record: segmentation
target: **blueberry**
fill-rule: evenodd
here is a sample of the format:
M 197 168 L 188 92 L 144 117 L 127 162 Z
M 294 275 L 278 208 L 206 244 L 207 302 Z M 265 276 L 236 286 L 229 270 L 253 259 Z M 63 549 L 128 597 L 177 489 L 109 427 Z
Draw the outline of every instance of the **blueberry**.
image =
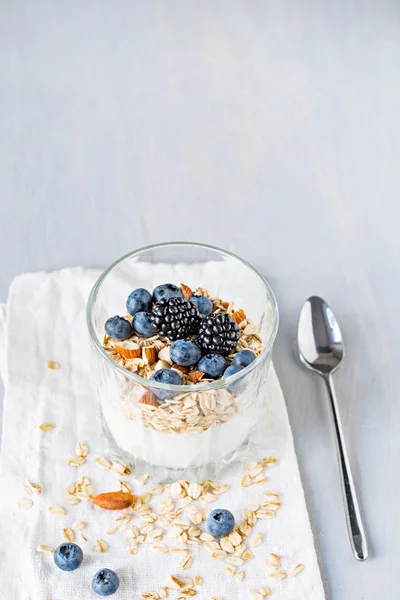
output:
M 213 305 L 211 300 L 203 296 L 195 296 L 195 295 L 190 298 L 190 300 L 196 307 L 198 311 L 201 315 L 207 315 L 212 312 Z
M 158 369 L 149 379 L 159 383 L 166 384 L 170 384 L 181 385 L 182 381 L 180 374 L 176 371 L 172 369 Z M 158 399 L 163 400 L 173 397 L 173 393 L 167 390 L 161 390 L 153 388 L 152 389 L 153 392 Z
M 136 332 L 141 335 L 145 337 L 151 337 L 155 333 L 151 325 L 150 320 L 151 312 L 144 312 L 142 311 L 135 314 L 133 318 L 133 326 Z
M 148 312 L 151 311 L 152 303 L 152 296 L 146 289 L 142 288 L 138 288 L 131 292 L 127 299 L 126 304 L 126 309 L 132 316 L 139 312 L 144 311 Z
M 233 364 L 228 367 L 225 371 L 224 374 L 224 378 L 228 377 L 235 374 L 240 371 L 244 369 L 244 368 L 242 365 L 233 363 Z
M 207 520 L 207 526 L 210 533 L 215 537 L 220 537 L 227 536 L 234 528 L 235 524 L 235 520 L 233 514 L 229 510 L 223 509 L 214 509 L 210 514 Z
M 224 372 L 227 367 L 227 363 L 225 359 L 222 355 L 210 353 L 201 358 L 198 364 L 198 370 L 203 372 L 207 376 L 214 379 L 220 377 Z
M 238 364 L 233 363 L 225 370 L 224 374 L 224 378 L 228 377 L 235 374 L 244 369 L 244 367 Z M 234 393 L 238 393 L 242 391 L 243 391 L 243 382 L 240 380 L 231 384 L 227 385 L 228 390 Z
M 77 544 L 71 543 L 62 543 L 58 547 L 54 553 L 53 558 L 55 563 L 57 567 L 64 571 L 71 571 L 75 570 L 79 568 L 83 560 L 83 553 L 81 548 Z
M 119 586 L 119 577 L 112 569 L 105 568 L 98 571 L 94 576 L 92 582 L 92 588 L 95 593 L 103 597 L 108 596 L 114 594 L 117 590 Z
M 233 360 L 233 364 L 235 365 L 239 365 L 243 367 L 246 367 L 255 360 L 256 356 L 255 355 L 251 350 L 245 349 L 243 350 L 242 350 L 236 354 Z
M 120 317 L 116 315 L 108 319 L 105 324 L 105 330 L 107 335 L 114 339 L 121 341 L 126 339 L 132 335 L 132 328 L 130 322 L 126 319 Z
M 201 352 L 199 348 L 193 341 L 178 340 L 173 342 L 170 348 L 170 356 L 172 361 L 177 364 L 183 366 L 192 366 L 196 364 L 201 357 Z
M 158 286 L 154 289 L 153 294 L 154 301 L 157 302 L 163 298 L 167 299 L 179 296 L 183 296 L 181 290 L 175 285 L 170 283 L 166 283 Z

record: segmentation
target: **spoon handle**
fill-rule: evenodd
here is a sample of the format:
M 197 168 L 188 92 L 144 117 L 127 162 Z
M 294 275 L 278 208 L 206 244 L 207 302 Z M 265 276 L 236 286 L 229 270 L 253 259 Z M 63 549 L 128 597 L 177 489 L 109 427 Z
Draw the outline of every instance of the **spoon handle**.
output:
M 342 489 L 348 533 L 355 558 L 360 561 L 364 561 L 368 556 L 368 550 L 366 537 L 361 517 L 353 479 L 344 440 L 339 414 L 336 397 L 331 374 L 323 376 L 329 394 L 330 402 L 334 424 L 336 445 Z

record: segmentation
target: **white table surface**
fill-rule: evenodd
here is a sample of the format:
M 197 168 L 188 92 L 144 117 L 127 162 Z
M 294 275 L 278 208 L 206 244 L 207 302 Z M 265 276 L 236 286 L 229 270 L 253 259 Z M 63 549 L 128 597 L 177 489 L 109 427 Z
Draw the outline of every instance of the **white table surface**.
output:
M 19 272 L 75 265 L 104 266 L 123 253 L 149 243 L 172 240 L 202 241 L 231 249 L 260 268 L 275 289 L 281 312 L 281 326 L 275 354 L 276 367 L 285 393 L 327 597 L 333 600 L 396 600 L 400 593 L 398 500 L 400 495 L 399 458 L 400 264 L 400 14 L 398 2 L 378 1 L 212 0 L 126 1 L 86 0 L 9 0 L 0 5 L 0 172 L 1 236 L 0 299 L 5 301 L 10 280 Z M 370 540 L 371 558 L 362 565 L 353 560 L 347 539 L 328 406 L 319 381 L 295 362 L 294 342 L 298 310 L 310 294 L 320 294 L 330 302 L 341 323 L 346 340 L 347 360 L 335 377 L 348 449 L 357 479 Z

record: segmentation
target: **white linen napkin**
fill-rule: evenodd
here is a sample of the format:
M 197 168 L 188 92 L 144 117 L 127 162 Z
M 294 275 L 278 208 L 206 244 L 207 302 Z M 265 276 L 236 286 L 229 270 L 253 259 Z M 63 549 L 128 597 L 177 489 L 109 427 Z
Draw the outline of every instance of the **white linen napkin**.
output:
M 112 526 L 115 515 L 84 501 L 72 506 L 64 503 L 64 487 L 84 475 L 89 477 L 97 493 L 114 489 L 118 480 L 112 472 L 101 470 L 95 463 L 96 456 L 108 454 L 97 417 L 98 409 L 90 368 L 90 351 L 85 319 L 86 299 L 99 272 L 77 268 L 50 273 L 34 273 L 17 277 L 12 284 L 6 310 L 0 311 L 0 368 L 6 387 L 1 461 L 0 510 L 0 573 L 1 597 L 8 600 L 88 600 L 97 597 L 90 588 L 93 575 L 99 568 L 108 567 L 118 572 L 121 583 L 115 600 L 137 599 L 143 591 L 155 591 L 170 573 L 185 579 L 198 575 L 203 577 L 195 598 L 209 600 L 214 596 L 221 600 L 249 598 L 248 591 L 264 584 L 271 589 L 271 598 L 278 600 L 323 600 L 324 594 L 284 400 L 278 380 L 272 365 L 265 391 L 264 414 L 260 415 L 257 437 L 257 457 L 275 455 L 279 462 L 267 469 L 268 481 L 262 485 L 242 489 L 240 482 L 244 468 L 236 467 L 223 480 L 231 486 L 210 508 L 225 507 L 240 517 L 251 503 L 262 503 L 262 492 L 266 490 L 280 492 L 283 505 L 275 518 L 259 521 L 252 533 L 262 532 L 262 543 L 252 550 L 255 557 L 244 564 L 245 579 L 240 583 L 225 573 L 227 563 L 213 559 L 203 547 L 192 546 L 193 564 L 188 571 L 178 572 L 176 558 L 172 554 L 158 555 L 147 544 L 140 545 L 138 554 L 131 556 L 126 549 L 126 539 L 120 531 L 108 536 L 105 532 Z M 62 542 L 61 530 L 80 520 L 88 522 L 84 533 L 88 541 L 76 540 L 83 548 L 85 559 L 80 569 L 69 574 L 55 568 L 51 554 L 37 553 L 39 543 L 55 547 Z M 297 563 L 304 564 L 304 569 L 299 575 L 278 581 L 268 579 L 264 560 L 272 552 L 282 556 L 281 569 L 289 573 Z M 18 508 L 18 502 L 24 495 L 22 484 L 25 479 L 38 483 L 44 488 L 41 495 L 32 497 L 34 507 L 24 512 Z M 67 464 L 67 459 L 75 454 L 75 445 L 78 440 L 87 443 L 90 452 L 85 464 L 77 469 Z M 47 508 L 51 503 L 63 506 L 67 514 L 61 517 L 53 516 Z M 109 547 L 103 555 L 97 551 L 95 540 L 102 538 Z M 55 423 L 53 431 L 43 432 L 38 426 L 43 422 Z M 52 371 L 46 367 L 49 360 L 58 361 L 60 368 Z M 143 493 L 149 485 L 140 487 L 128 477 L 137 493 Z M 177 592 L 170 590 L 169 598 L 177 598 Z

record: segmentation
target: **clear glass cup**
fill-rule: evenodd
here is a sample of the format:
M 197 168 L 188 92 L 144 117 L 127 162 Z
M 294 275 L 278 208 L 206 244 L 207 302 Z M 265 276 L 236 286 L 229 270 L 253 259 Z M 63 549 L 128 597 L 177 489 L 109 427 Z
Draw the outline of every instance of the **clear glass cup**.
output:
M 100 402 L 102 425 L 111 453 L 130 465 L 135 473 L 149 473 L 157 481 L 184 479 L 198 480 L 220 476 L 221 471 L 242 457 L 251 441 L 253 432 L 259 413 L 273 345 L 278 327 L 278 309 L 274 295 L 266 280 L 251 265 L 229 252 L 202 244 L 177 242 L 149 246 L 135 251 L 117 260 L 99 278 L 92 289 L 87 306 L 87 321 L 93 349 L 96 384 Z M 167 282 L 178 285 L 183 282 L 193 290 L 200 287 L 209 291 L 211 296 L 234 302 L 236 309 L 242 308 L 257 328 L 263 343 L 263 351 L 248 367 L 228 378 L 189 385 L 166 385 L 144 379 L 115 362 L 103 348 L 105 321 L 112 315 L 125 313 L 126 298 L 133 289 L 142 287 L 152 291 L 156 286 Z M 164 409 L 160 409 L 161 417 L 157 420 L 156 408 L 138 404 L 144 393 L 149 390 L 166 399 L 169 411 L 174 410 L 173 417 L 164 418 Z

